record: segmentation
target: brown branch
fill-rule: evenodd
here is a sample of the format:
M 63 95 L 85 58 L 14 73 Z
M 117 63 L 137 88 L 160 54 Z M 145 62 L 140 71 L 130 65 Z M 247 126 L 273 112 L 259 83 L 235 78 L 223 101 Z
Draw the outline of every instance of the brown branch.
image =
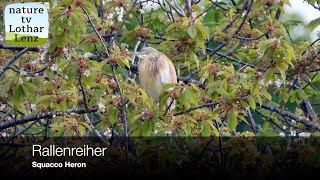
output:
M 4 42 L 0 42 L 0 49 L 3 49 L 16 50 L 20 51 L 24 49 L 25 48 L 27 47 L 17 47 L 5 46 L 5 43 Z M 29 51 L 39 52 L 40 50 L 40 48 L 38 47 L 29 47 L 29 48 L 28 52 Z
M 233 35 L 233 37 L 239 33 L 247 18 L 250 11 L 251 11 L 251 6 L 252 8 L 253 2 L 255 0 L 251 0 L 250 4 L 244 17 L 240 25 L 236 31 Z
M 223 7 L 216 2 L 218 1 L 214 2 L 213 0 L 210 0 L 212 4 L 220 8 L 225 11 L 229 10 L 228 9 L 224 7 Z
M 303 124 L 308 127 L 312 128 L 313 129 L 320 130 L 320 126 L 317 125 L 312 123 L 308 120 L 304 118 L 299 117 L 290 113 L 286 111 L 270 105 L 266 104 L 265 103 L 261 104 L 258 102 L 256 102 L 257 105 L 262 107 L 263 108 L 277 113 L 285 117 L 287 117 L 294 120 L 294 121 L 299 122 Z
M 84 104 L 86 109 L 89 109 L 88 104 L 86 99 L 86 95 L 83 87 L 81 79 L 82 79 L 82 78 L 81 74 L 78 79 L 79 87 L 80 85 L 80 90 L 83 96 L 83 98 Z
M 122 121 L 124 130 L 125 142 L 125 150 L 126 152 L 125 157 L 127 161 L 128 159 L 128 153 L 129 149 L 128 144 L 128 133 L 129 129 L 127 121 L 127 117 L 125 108 L 127 103 L 124 99 L 120 85 L 120 84 L 115 72 L 114 67 L 115 66 L 111 65 L 112 74 L 117 86 L 117 88 L 119 92 L 121 102 L 120 109 L 122 117 Z
M 64 111 L 58 111 L 48 112 L 31 116 L 20 119 L 4 124 L 0 126 L 0 130 L 2 130 L 11 127 L 21 124 L 24 124 L 28 122 L 34 121 L 38 121 L 42 119 L 48 119 L 52 118 L 56 116 L 62 116 L 66 113 L 67 114 L 73 113 L 80 114 L 89 113 L 98 111 L 98 110 L 97 106 L 96 108 L 87 109 L 83 108 L 75 109 L 71 109 Z
M 235 37 L 239 39 L 248 41 L 253 40 L 257 40 L 263 37 L 264 36 L 265 36 L 270 32 L 268 31 L 259 36 L 254 38 L 247 38 L 239 36 Z
M 208 103 L 200 105 L 195 106 L 188 109 L 184 111 L 176 112 L 172 115 L 177 116 L 179 115 L 188 113 L 194 110 L 199 109 L 205 107 L 210 107 L 215 105 L 215 103 L 211 103 L 213 102 L 209 103 Z
M 0 78 L 10 66 L 12 64 L 21 56 L 28 51 L 29 51 L 30 47 L 27 47 L 25 48 L 19 52 L 14 55 L 11 60 L 4 65 L 2 69 L 1 71 L 0 69 Z
M 86 15 L 90 23 L 93 28 L 93 29 L 98 37 L 101 43 L 105 50 L 105 51 L 108 56 L 109 57 L 111 56 L 109 55 L 107 47 L 105 45 L 103 40 L 101 36 L 98 32 L 91 19 L 91 18 L 85 9 L 81 6 L 80 6 L 83 11 Z

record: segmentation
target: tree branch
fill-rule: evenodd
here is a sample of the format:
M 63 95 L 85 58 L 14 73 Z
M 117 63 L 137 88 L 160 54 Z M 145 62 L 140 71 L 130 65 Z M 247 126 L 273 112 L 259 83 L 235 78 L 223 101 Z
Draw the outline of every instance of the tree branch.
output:
M 266 104 L 265 103 L 261 104 L 258 102 L 256 102 L 257 105 L 263 107 L 261 108 L 267 109 L 271 111 L 275 112 L 283 116 L 287 117 L 303 124 L 308 127 L 309 127 L 313 129 L 320 130 L 320 126 L 316 125 L 312 123 L 308 120 L 297 116 L 290 113 L 286 111 L 270 105 Z
M 25 48 L 19 52 L 14 55 L 11 60 L 4 65 L 2 69 L 1 71 L 0 69 L 0 78 L 4 73 L 10 66 L 12 64 L 21 56 L 28 51 L 29 51 L 30 47 L 27 47 Z
M 103 40 L 101 36 L 98 32 L 96 28 L 91 19 L 91 18 L 85 9 L 81 6 L 80 6 L 83 11 L 86 15 L 92 27 L 99 39 L 101 43 L 104 48 L 106 53 L 108 56 L 109 57 L 111 56 L 109 55 L 107 47 L 105 45 Z
M 20 51 L 26 48 L 27 47 L 15 47 L 5 46 L 5 43 L 4 42 L 0 42 L 0 49 L 3 49 L 16 50 Z M 29 47 L 29 48 L 28 52 L 29 51 L 39 52 L 40 50 L 40 48 L 38 47 Z
M 176 112 L 172 115 L 177 116 L 179 115 L 188 113 L 194 110 L 199 109 L 204 107 L 208 107 L 213 106 L 216 104 L 214 103 L 210 102 L 212 103 L 208 103 L 200 105 L 195 106 L 188 109 L 184 111 Z
M 38 121 L 42 119 L 51 118 L 55 117 L 56 116 L 63 116 L 65 112 L 67 114 L 73 113 L 80 114 L 95 112 L 99 109 L 96 106 L 96 108 L 92 108 L 87 110 L 88 109 L 83 108 L 75 109 L 71 109 L 64 111 L 58 111 L 48 112 L 36 115 L 31 116 L 16 120 L 17 121 L 12 121 L 8 123 L 4 124 L 0 126 L 0 130 L 2 130 L 11 127 L 21 124 L 23 124 L 32 121 Z

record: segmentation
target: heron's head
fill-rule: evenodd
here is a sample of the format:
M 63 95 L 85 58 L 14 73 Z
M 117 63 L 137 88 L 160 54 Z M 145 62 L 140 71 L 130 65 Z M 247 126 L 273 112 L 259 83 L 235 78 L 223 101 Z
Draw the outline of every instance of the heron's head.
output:
M 143 59 L 148 56 L 153 55 L 153 54 L 156 55 L 160 52 L 155 49 L 151 47 L 144 47 L 138 52 L 130 52 L 130 54 L 135 55 L 136 55 L 140 58 Z

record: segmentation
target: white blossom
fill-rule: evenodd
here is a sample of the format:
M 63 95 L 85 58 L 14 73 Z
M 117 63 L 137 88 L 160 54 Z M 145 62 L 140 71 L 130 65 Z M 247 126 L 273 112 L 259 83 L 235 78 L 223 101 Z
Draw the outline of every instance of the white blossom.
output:
M 243 18 L 245 16 L 247 11 L 243 11 L 242 16 Z
M 175 90 L 173 89 L 175 88 L 171 87 L 167 89 L 170 91 Z
M 51 117 L 56 118 L 56 115 L 54 115 Z
M 284 82 L 280 79 L 278 79 L 275 81 L 275 85 L 278 87 L 282 87 L 281 86 L 283 83 Z
M 63 77 L 66 79 L 68 79 L 68 76 L 66 75 Z
M 98 104 L 99 109 L 102 109 L 103 114 L 105 111 L 105 107 L 106 109 L 105 105 L 104 105 L 101 103 Z
M 280 135 L 278 136 L 285 137 L 285 133 L 282 132 L 278 134 Z
M 290 136 L 296 136 L 296 131 L 294 130 L 292 131 L 290 131 Z
M 107 15 L 107 19 L 112 19 L 114 15 L 114 13 L 110 13 Z
M 146 12 L 142 9 L 139 10 L 140 14 L 144 14 Z
M 259 81 L 260 85 L 263 86 L 265 85 L 264 82 L 263 78 L 262 80 Z
M 287 130 L 287 126 L 283 126 L 284 131 L 286 128 Z
M 173 132 L 168 130 L 163 132 L 166 134 L 167 134 L 171 135 L 172 133 Z
M 5 109 L 6 107 L 6 105 L 5 104 L 1 104 L 0 109 L 1 110 Z
M 90 71 L 89 70 L 85 70 L 84 75 L 84 76 L 89 77 L 90 75 Z
M 311 134 L 310 133 L 302 132 L 297 135 L 300 137 L 309 137 Z
M 117 18 L 117 19 L 120 23 L 123 19 L 123 15 L 119 15 Z
M 53 71 L 57 71 L 58 67 L 57 64 L 54 64 L 49 68 Z
M 37 65 L 39 63 L 36 61 L 32 61 L 31 64 L 33 65 Z
M 154 134 L 158 133 L 158 130 L 154 130 Z
M 267 83 L 267 86 L 274 84 L 273 83 L 272 79 L 271 81 L 270 79 Z
M 106 128 L 106 129 L 103 134 L 105 135 L 103 136 L 110 137 L 112 136 L 112 132 L 110 128 Z
M 26 72 L 22 70 L 20 72 L 21 77 L 22 76 L 27 75 L 27 72 Z

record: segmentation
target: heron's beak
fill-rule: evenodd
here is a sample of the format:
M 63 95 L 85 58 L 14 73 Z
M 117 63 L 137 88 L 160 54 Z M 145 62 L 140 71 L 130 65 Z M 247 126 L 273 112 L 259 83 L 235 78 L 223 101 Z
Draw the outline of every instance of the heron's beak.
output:
M 142 55 L 138 52 L 133 52 L 129 51 L 128 54 L 133 55 Z
M 134 55 L 138 57 L 139 58 L 143 58 L 147 55 L 145 55 L 140 52 L 129 52 L 131 51 L 127 52 L 131 55 Z

